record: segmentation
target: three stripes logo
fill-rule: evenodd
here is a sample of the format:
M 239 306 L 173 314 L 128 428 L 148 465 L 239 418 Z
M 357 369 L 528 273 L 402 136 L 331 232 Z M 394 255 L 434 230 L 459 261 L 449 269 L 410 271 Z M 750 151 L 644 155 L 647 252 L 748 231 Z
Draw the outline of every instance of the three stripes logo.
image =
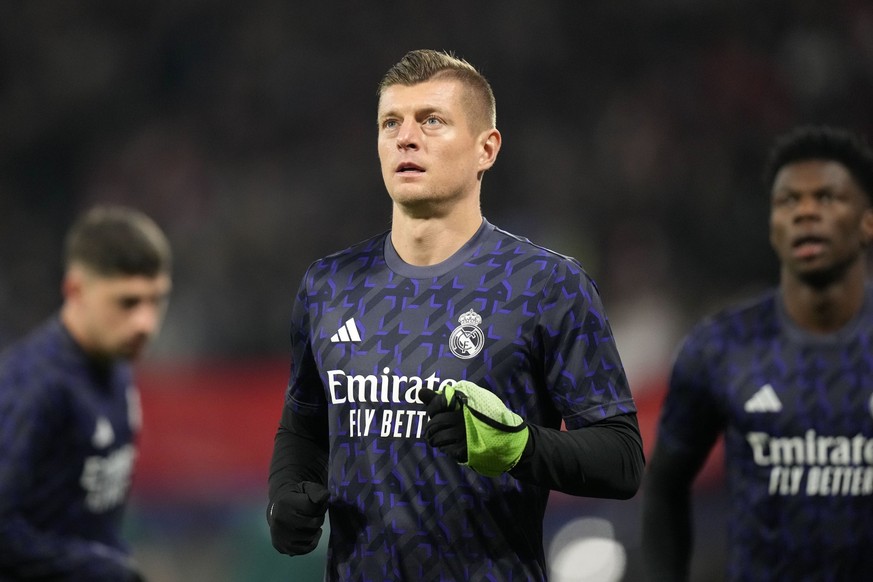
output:
M 354 318 L 350 318 L 340 327 L 336 333 L 331 336 L 330 340 L 332 343 L 347 342 L 360 342 L 362 338 L 360 335 Z
M 778 412 L 782 410 L 782 404 L 775 392 L 772 386 L 768 383 L 763 386 L 752 395 L 744 404 L 744 411 L 751 413 L 757 413 Z

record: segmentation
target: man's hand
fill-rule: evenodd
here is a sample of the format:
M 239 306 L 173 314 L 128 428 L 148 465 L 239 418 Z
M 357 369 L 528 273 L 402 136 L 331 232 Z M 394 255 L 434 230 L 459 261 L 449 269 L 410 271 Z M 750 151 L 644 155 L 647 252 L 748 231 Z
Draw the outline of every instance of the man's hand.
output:
M 430 419 L 425 427 L 425 437 L 431 445 L 463 464 L 486 476 L 496 477 L 514 467 L 521 457 L 529 436 L 529 430 L 522 418 L 507 408 L 499 398 L 491 392 L 470 382 L 461 381 L 438 392 L 426 389 L 419 390 L 419 399 L 427 405 L 427 413 Z
M 445 392 L 437 392 L 424 388 L 419 391 L 419 399 L 427 405 L 426 411 L 429 419 L 425 427 L 425 437 L 431 446 L 437 448 L 460 463 L 466 463 L 468 459 L 467 446 L 466 425 L 463 411 L 455 393 L 452 403 L 448 401 Z
M 269 507 L 267 517 L 270 528 L 272 543 L 275 549 L 290 556 L 306 554 L 315 549 L 322 534 L 322 527 L 328 505 L 329 492 L 324 486 L 313 482 L 300 482 L 281 490 Z

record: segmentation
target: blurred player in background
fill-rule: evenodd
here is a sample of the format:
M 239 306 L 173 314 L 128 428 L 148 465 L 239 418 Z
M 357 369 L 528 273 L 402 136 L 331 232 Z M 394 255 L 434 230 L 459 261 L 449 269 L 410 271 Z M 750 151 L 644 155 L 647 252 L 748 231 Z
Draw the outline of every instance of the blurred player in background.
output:
M 730 509 L 727 566 L 728 580 L 855 581 L 869 578 L 873 568 L 873 529 L 869 522 L 873 512 L 873 292 L 867 278 L 866 251 L 873 236 L 873 153 L 861 137 L 838 127 L 801 127 L 776 140 L 766 174 L 771 203 L 769 240 L 780 262 L 779 287 L 752 301 L 727 309 L 695 326 L 678 351 L 661 417 L 657 442 L 645 480 L 643 546 L 652 580 L 688 580 L 692 541 L 690 494 L 692 482 L 720 433 L 724 435 Z
M 583 496 L 629 498 L 637 492 L 644 464 L 635 406 L 597 288 L 576 261 L 498 229 L 483 218 L 479 205 L 482 176 L 494 163 L 501 145 L 492 91 L 484 77 L 465 61 L 440 51 L 412 51 L 388 71 L 378 88 L 378 155 L 393 210 L 391 230 L 312 264 L 303 279 L 292 313 L 292 371 L 272 459 L 268 516 L 274 547 L 289 555 L 305 554 L 317 547 L 326 510 L 330 519 L 326 580 L 546 580 L 543 544 L 543 517 L 550 489 Z M 559 431 L 563 419 L 570 431 Z
M 77 220 L 67 235 L 61 311 L 4 352 L 0 361 L 0 580 L 104 581 L 118 582 L 142 580 L 121 537 L 121 521 L 135 458 L 135 441 L 140 425 L 139 401 L 129 362 L 140 355 L 162 322 L 171 285 L 171 253 L 167 239 L 153 220 L 133 209 L 100 206 L 90 210 Z

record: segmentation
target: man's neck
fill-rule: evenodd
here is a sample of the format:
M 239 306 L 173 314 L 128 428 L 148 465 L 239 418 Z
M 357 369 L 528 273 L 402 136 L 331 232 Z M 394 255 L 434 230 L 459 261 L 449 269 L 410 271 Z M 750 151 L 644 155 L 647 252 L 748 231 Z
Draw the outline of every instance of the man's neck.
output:
M 76 312 L 75 307 L 65 300 L 60 310 L 60 319 L 61 323 L 73 341 L 86 356 L 91 364 L 103 368 L 108 367 L 112 362 L 112 358 L 100 353 L 88 339 L 83 322 Z
M 392 224 L 391 241 L 398 254 L 406 263 L 417 266 L 428 266 L 437 264 L 446 260 L 459 250 L 464 244 L 472 238 L 481 226 L 483 218 L 477 207 L 475 212 L 456 213 L 442 217 L 420 218 L 410 217 L 395 207 Z
M 782 296 L 789 316 L 798 326 L 810 332 L 823 334 L 836 332 L 852 320 L 862 310 L 865 294 L 865 272 L 863 268 L 852 268 L 842 278 L 822 287 L 816 287 L 784 274 L 780 287 Z

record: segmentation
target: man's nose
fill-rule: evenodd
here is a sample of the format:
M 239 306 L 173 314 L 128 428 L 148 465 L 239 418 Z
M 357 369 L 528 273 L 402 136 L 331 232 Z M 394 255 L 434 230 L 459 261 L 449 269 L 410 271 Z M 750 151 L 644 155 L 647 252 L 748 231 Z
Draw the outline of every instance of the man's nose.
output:
M 150 303 L 145 303 L 137 307 L 134 316 L 134 321 L 137 331 L 145 334 L 152 335 L 155 333 L 160 323 L 162 311 L 158 305 Z
M 820 215 L 821 203 L 815 196 L 801 196 L 797 202 L 794 213 L 795 219 L 801 219 Z
M 398 131 L 397 138 L 397 145 L 399 149 L 415 149 L 418 147 L 420 137 L 417 124 L 413 121 L 404 121 Z

